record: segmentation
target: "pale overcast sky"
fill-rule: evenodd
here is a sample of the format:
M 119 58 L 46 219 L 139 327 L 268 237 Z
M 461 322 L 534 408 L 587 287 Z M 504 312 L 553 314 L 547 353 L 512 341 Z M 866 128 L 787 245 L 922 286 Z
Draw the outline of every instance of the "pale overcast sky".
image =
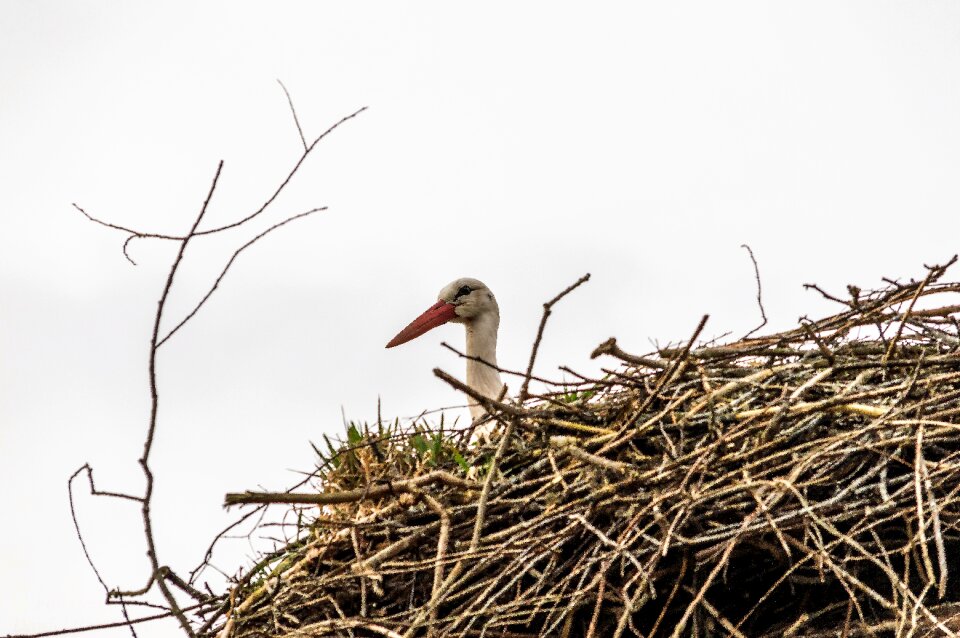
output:
M 831 289 L 923 274 L 922 263 L 943 262 L 960 249 L 960 6 L 953 1 L 568 3 L 70 2 L 8 0 L 0 5 L 0 491 L 4 506 L 0 537 L 0 635 L 119 620 L 118 608 L 108 608 L 72 530 L 65 490 L 67 477 L 85 461 L 95 466 L 101 489 L 139 491 L 143 481 L 137 464 L 150 407 L 145 364 L 152 315 L 174 247 L 143 239 L 130 245 L 136 268 L 119 252 L 125 236 L 83 220 L 71 202 L 109 221 L 158 233 L 183 234 L 200 207 L 219 159 L 226 162 L 208 224 L 231 222 L 255 210 L 298 159 L 301 144 L 277 78 L 289 87 L 308 137 L 363 105 L 370 109 L 324 141 L 272 209 L 250 226 L 191 245 L 171 303 L 171 319 L 194 305 L 233 248 L 283 216 L 326 204 L 329 211 L 286 228 L 244 253 L 207 308 L 162 350 L 158 365 L 162 408 L 153 459 L 157 542 L 162 561 L 183 572 L 195 566 L 214 533 L 238 514 L 220 509 L 223 493 L 261 486 L 282 490 L 313 464 L 310 441 L 341 430 L 341 409 L 351 419 L 374 419 L 378 396 L 385 416 L 406 416 L 461 400 L 429 372 L 437 364 L 462 376 L 463 364 L 438 344 L 462 344 L 461 327 L 448 325 L 394 351 L 382 346 L 460 275 L 481 278 L 496 292 L 502 312 L 500 362 L 522 368 L 545 300 L 587 271 L 594 279 L 559 305 L 547 332 L 539 371 L 556 378 L 558 364 L 596 372 L 588 352 L 611 334 L 635 353 L 688 335 L 704 312 L 712 314 L 705 335 L 742 334 L 758 323 L 752 267 L 741 244 L 750 243 L 759 259 L 770 330 L 792 327 L 799 316 L 832 310 L 801 284 L 815 281 Z M 78 513 L 95 559 L 111 586 L 139 588 L 148 574 L 137 508 L 83 496 Z M 237 541 L 216 558 L 216 565 L 233 574 L 250 550 Z M 161 623 L 140 636 L 170 636 L 176 627 Z

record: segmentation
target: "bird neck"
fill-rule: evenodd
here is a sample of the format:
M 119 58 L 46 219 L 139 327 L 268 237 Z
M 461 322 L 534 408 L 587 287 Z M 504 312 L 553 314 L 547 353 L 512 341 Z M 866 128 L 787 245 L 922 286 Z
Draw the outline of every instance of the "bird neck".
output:
M 466 360 L 466 379 L 469 386 L 485 396 L 497 399 L 503 386 L 497 367 L 496 351 L 499 317 L 496 313 L 482 314 L 466 325 L 466 355 L 475 358 Z

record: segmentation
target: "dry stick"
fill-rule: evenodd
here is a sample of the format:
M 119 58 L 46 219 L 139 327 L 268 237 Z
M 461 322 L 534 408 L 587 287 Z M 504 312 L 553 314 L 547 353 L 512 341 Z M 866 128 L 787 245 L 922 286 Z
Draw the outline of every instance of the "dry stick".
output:
M 924 486 L 929 500 L 933 525 L 933 532 L 935 545 L 937 549 L 938 565 L 940 576 L 938 584 L 938 595 L 941 600 L 946 596 L 946 592 L 948 581 L 948 567 L 945 548 L 941 526 L 940 509 L 934 493 L 926 463 L 921 463 L 921 472 L 924 482 Z
M 148 370 L 151 396 L 151 407 L 150 418 L 142 456 L 139 460 L 146 482 L 141 511 L 147 545 L 147 554 L 152 570 L 151 578 L 155 581 L 185 633 L 191 638 L 195 638 L 195 633 L 165 581 L 161 576 L 161 569 L 152 530 L 151 504 L 154 479 L 149 464 L 149 456 L 152 448 L 157 422 L 159 403 L 156 369 L 159 331 L 166 302 L 176 274 L 190 240 L 194 235 L 206 212 L 215 190 L 223 165 L 222 159 L 219 163 L 206 198 L 189 232 L 181 242 L 179 251 L 171 267 L 162 293 L 158 303 L 150 346 Z
M 210 235 L 241 226 L 264 212 L 277 198 L 283 190 L 291 181 L 310 154 L 323 139 L 343 124 L 365 111 L 369 107 L 363 107 L 337 121 L 320 135 L 307 147 L 284 179 L 275 190 L 257 210 L 236 222 L 213 228 L 200 231 L 194 228 L 193 233 L 188 236 L 182 236 L 145 232 L 121 225 L 104 221 L 91 215 L 74 202 L 72 206 L 91 221 L 102 226 L 130 234 L 123 246 L 123 254 L 132 264 L 137 265 L 127 252 L 128 245 L 133 238 L 147 238 L 178 241 L 185 241 L 189 238 Z M 294 116 L 299 124 L 294 110 Z
M 950 305 L 937 308 L 912 310 L 911 315 L 914 317 L 946 317 L 952 314 L 960 312 L 960 305 Z
M 271 226 L 251 239 L 235 251 L 211 287 L 197 305 L 172 329 L 156 344 L 158 349 L 190 320 L 194 317 L 201 307 L 205 304 L 218 288 L 223 279 L 238 256 L 246 249 L 273 231 L 291 222 L 318 212 L 325 211 L 328 207 L 319 207 L 292 216 Z
M 481 590 L 480 583 L 475 584 L 472 599 L 466 606 L 452 612 L 453 617 L 448 616 L 447 620 L 454 620 L 448 625 L 447 634 L 458 631 L 460 636 L 464 631 L 469 631 L 475 620 L 492 608 L 496 611 L 504 605 L 493 605 L 507 590 L 516 585 L 523 576 L 528 574 L 534 569 L 534 565 L 542 560 L 550 551 L 535 553 L 533 546 L 528 548 L 516 554 L 509 564 L 499 569 L 498 576 L 488 580 L 488 585 Z M 469 620 L 462 629 L 457 628 L 464 620 Z M 461 596 L 470 589 L 459 592 Z M 522 603 L 522 597 L 518 602 Z
M 449 514 L 435 498 L 424 492 L 417 490 L 415 494 L 426 503 L 429 508 L 440 517 L 440 531 L 437 543 L 436 562 L 432 591 L 432 598 L 438 597 L 443 578 L 443 568 L 448 544 L 451 521 Z M 436 623 L 438 619 L 438 607 L 432 606 L 430 618 L 431 625 L 428 635 L 434 633 Z
M 835 355 L 823 341 L 815 330 L 810 327 L 811 324 L 816 326 L 816 324 L 808 319 L 805 323 L 801 317 L 801 326 L 809 338 L 815 342 L 818 348 L 831 367 L 835 364 Z
M 899 288 L 894 292 L 873 300 L 867 300 L 867 304 L 862 304 L 859 297 L 855 298 L 852 302 L 832 297 L 817 286 L 806 283 L 803 287 L 815 289 L 828 299 L 838 302 L 850 309 L 820 321 L 823 329 L 836 331 L 834 337 L 844 334 L 853 327 L 860 325 L 874 324 L 879 325 L 876 321 L 882 319 L 884 310 L 909 299 L 910 293 L 915 289 L 910 286 Z M 788 337 L 794 336 L 796 331 L 789 331 L 767 336 L 766 340 L 773 339 L 782 340 Z M 943 274 L 943 270 L 938 270 L 931 281 L 935 281 Z M 936 291 L 927 289 L 921 296 Z M 886 343 L 881 334 L 881 339 Z
M 572 422 L 547 416 L 544 413 L 522 408 L 489 398 L 439 368 L 434 368 L 433 373 L 439 378 L 476 401 L 486 409 L 498 421 L 503 422 L 498 412 L 519 418 L 534 418 L 542 423 L 564 429 L 609 437 L 615 434 L 614 430 Z M 531 426 L 518 421 L 517 427 L 533 430 Z M 472 432 L 472 427 L 465 431 Z
M 256 492 L 230 493 L 225 495 L 224 507 L 229 507 L 234 505 L 253 504 L 334 504 L 381 498 L 396 492 L 408 492 L 415 493 L 416 488 L 435 483 L 442 483 L 452 487 L 467 489 L 475 488 L 475 484 L 442 470 L 438 470 L 415 478 L 369 485 L 365 487 L 346 491 L 325 493 Z
M 542 339 L 546 323 L 552 311 L 552 307 L 563 298 L 578 287 L 590 279 L 590 274 L 589 272 L 565 289 L 552 299 L 543 305 L 544 310 L 533 347 L 532 348 L 529 362 L 525 377 L 525 381 L 521 388 L 517 401 L 521 404 L 526 400 L 530 379 L 531 381 L 533 367 L 537 356 L 540 343 Z
M 366 617 L 368 612 L 367 601 L 367 586 L 364 578 L 361 575 L 359 579 L 361 591 L 360 596 L 360 617 Z M 358 563 L 363 561 L 360 549 L 356 526 L 349 529 L 349 534 Z M 346 618 L 336 603 L 335 599 L 331 599 L 341 618 Z M 349 631 L 351 638 L 353 638 L 353 632 Z
M 462 358 L 478 362 L 492 368 L 501 373 L 519 377 L 526 376 L 522 372 L 511 370 L 493 364 L 480 357 L 466 354 L 445 342 L 441 342 L 441 346 L 447 349 Z M 553 381 L 536 376 L 532 376 L 533 380 L 552 386 L 560 386 L 583 385 L 579 382 L 571 382 Z
M 311 638 L 333 634 L 339 635 L 338 629 L 365 629 L 373 633 L 390 638 L 400 638 L 400 634 L 388 628 L 365 619 L 346 620 L 342 619 L 333 619 L 319 622 L 304 626 L 285 634 L 285 638 Z
M 822 296 L 827 299 L 848 307 L 851 305 L 849 301 L 831 295 L 821 288 L 819 285 L 807 283 L 808 284 L 803 284 L 803 288 L 809 290 L 811 289 L 816 291 Z
M 70 511 L 75 531 L 85 557 L 87 561 L 104 590 L 109 603 L 110 589 L 106 583 L 92 559 L 81 531 L 77 517 L 73 491 L 73 481 L 82 471 L 86 470 L 90 488 L 91 495 L 100 495 L 126 499 L 142 502 L 141 498 L 124 494 L 98 491 L 95 486 L 93 476 L 93 471 L 89 464 L 83 464 L 68 480 L 68 495 Z M 125 602 L 121 596 L 119 601 L 124 619 L 124 624 L 129 625 L 135 621 L 130 618 Z M 68 633 L 67 629 L 62 631 L 38 635 L 57 635 L 61 633 Z M 137 634 L 131 628 L 131 632 L 135 638 Z
M 881 338 L 885 342 L 884 334 L 886 330 L 881 328 L 882 316 L 882 309 L 890 307 L 906 300 L 911 291 L 915 291 L 910 303 L 911 308 L 916 298 L 925 294 L 924 290 L 929 283 L 935 282 L 957 261 L 958 255 L 954 255 L 945 265 L 924 266 L 928 269 L 928 276 L 920 283 L 915 283 L 908 286 L 901 286 L 884 278 L 888 282 L 898 287 L 898 294 L 891 295 L 886 304 L 881 300 L 880 304 L 871 311 L 863 315 L 876 314 L 875 319 Z M 900 324 L 896 337 L 890 345 L 887 356 L 883 357 L 885 362 L 901 333 L 906 320 Z
M 80 212 L 90 221 L 105 227 L 125 232 L 130 234 L 124 242 L 122 246 L 122 252 L 124 256 L 132 265 L 137 266 L 136 261 L 128 254 L 128 247 L 131 240 L 137 237 L 144 237 L 167 240 L 182 240 L 182 237 L 153 233 L 145 233 L 123 226 L 104 221 L 97 218 L 86 212 L 84 208 L 75 203 L 72 203 L 73 208 Z
M 69 628 L 45 632 L 30 634 L 8 634 L 2 638 L 48 638 L 56 636 L 70 635 L 75 634 L 108 629 L 127 627 L 133 629 L 133 625 L 142 623 L 171 617 L 173 612 L 167 611 L 166 612 L 149 616 L 128 619 L 124 621 Z M 184 608 L 185 612 L 198 608 L 199 604 L 193 606 Z
M 489 413 L 496 413 L 498 412 L 512 416 L 530 416 L 531 412 L 522 408 L 506 403 L 489 398 L 439 368 L 433 369 L 434 375 L 481 404 Z
M 946 629 L 928 609 L 921 604 L 922 598 L 914 594 L 909 587 L 907 578 L 901 579 L 887 570 L 887 566 L 877 559 L 875 555 L 849 535 L 842 532 L 829 521 L 817 515 L 805 497 L 797 490 L 796 486 L 788 482 L 782 482 L 783 486 L 792 492 L 794 496 L 801 504 L 810 517 L 820 527 L 837 537 L 842 538 L 845 544 L 856 551 L 865 559 L 875 565 L 887 575 L 892 585 L 899 589 L 905 597 L 913 600 L 929 620 L 934 623 L 941 629 L 947 631 L 947 635 L 956 636 L 959 635 Z M 870 596 L 884 605 L 884 600 L 874 593 Z M 861 590 L 869 595 L 872 590 L 867 591 L 861 586 Z
M 280 79 L 277 80 L 287 98 L 289 106 L 302 143 L 305 151 L 309 149 L 295 109 L 293 101 L 287 88 Z
M 675 578 L 673 586 L 671 591 L 661 607 L 661 610 L 647 638 L 654 638 L 661 623 L 669 610 L 670 606 L 680 587 L 687 570 L 689 562 L 689 556 L 686 551 L 682 557 L 682 561 L 679 572 Z M 622 624 L 626 624 L 625 619 L 622 619 Z
M 711 616 L 727 631 L 729 636 L 733 636 L 736 638 L 746 638 L 745 634 L 741 632 L 725 617 L 712 605 L 705 599 L 705 598 L 701 600 L 701 604 L 710 616 Z M 691 594 L 695 593 L 693 588 L 684 585 L 684 590 Z
M 261 512 L 263 508 L 259 508 L 249 511 L 239 518 L 231 523 L 217 534 L 208 546 L 203 558 L 199 565 L 190 572 L 190 577 L 188 582 L 193 583 L 204 568 L 208 566 L 213 554 L 215 545 L 229 532 L 243 523 L 250 518 Z M 203 634 L 203 631 L 198 632 Z
M 736 535 L 728 541 L 724 550 L 717 563 L 710 572 L 679 620 L 674 630 L 671 634 L 671 638 L 679 638 L 682 634 L 690 617 L 701 601 L 707 590 L 725 566 L 739 538 Z M 746 529 L 763 509 L 758 507 L 747 515 L 740 526 L 741 531 Z M 770 501 L 778 500 L 780 495 L 776 494 Z
M 162 569 L 164 580 L 168 580 L 175 586 L 199 602 L 207 602 L 211 597 L 195 588 L 188 582 L 184 580 L 178 575 L 167 567 Z
M 586 463 L 621 474 L 628 472 L 631 467 L 630 464 L 611 460 L 607 458 L 588 453 L 575 444 L 571 443 L 561 448 L 567 453 L 577 459 Z
M 596 628 L 605 592 L 605 588 L 607 583 L 605 575 L 609 566 L 610 558 L 602 563 L 599 571 L 600 579 L 597 590 L 596 599 L 594 608 L 586 636 L 586 638 L 593 638 Z
M 762 301 L 762 288 L 758 265 L 751 247 L 747 244 L 742 244 L 741 247 L 747 250 L 754 269 L 755 279 L 757 286 L 757 292 L 756 296 L 762 319 L 761 323 L 743 336 L 740 341 L 745 340 L 753 334 L 765 326 L 768 322 Z
M 355 573 L 365 573 L 374 571 L 383 563 L 396 556 L 410 547 L 416 544 L 427 535 L 439 529 L 441 523 L 438 521 L 425 526 L 413 532 L 408 536 L 395 542 L 351 567 L 351 571 Z
M 741 618 L 734 627 L 739 629 L 743 624 L 760 606 L 766 599 L 770 597 L 779 586 L 789 579 L 791 575 L 802 567 L 808 561 L 812 562 L 817 556 L 814 552 L 790 536 L 784 537 L 800 551 L 806 552 L 804 556 L 791 564 L 789 568 L 781 575 L 778 578 Z M 841 539 L 835 539 L 827 543 L 823 548 L 823 552 L 841 543 Z
M 882 363 L 886 363 L 895 348 L 897 343 L 901 336 L 903 329 L 906 324 L 916 302 L 923 290 L 930 281 L 934 274 L 935 270 L 930 268 L 926 277 L 917 288 L 915 293 L 911 299 L 902 319 L 899 324 L 898 329 L 894 337 L 891 341 L 882 359 Z
M 196 232 L 197 236 L 209 235 L 240 226 L 260 215 L 277 198 L 284 188 L 292 179 L 308 156 L 324 138 L 340 126 L 365 111 L 369 107 L 363 107 L 340 119 L 315 139 L 304 152 L 301 157 L 283 181 L 261 207 L 249 215 L 236 222 L 215 228 Z
M 642 366 L 660 369 L 665 369 L 669 366 L 669 362 L 664 360 L 647 357 L 632 355 L 619 348 L 617 342 L 616 338 L 612 337 L 607 340 L 596 347 L 589 356 L 593 359 L 605 354 L 609 355 L 635 366 Z
M 914 487 L 916 502 L 917 522 L 922 561 L 928 585 L 937 580 L 929 552 L 928 543 L 926 535 L 926 523 L 924 513 L 924 502 L 922 488 L 921 468 L 926 464 L 923 455 L 923 443 L 924 427 L 922 423 L 916 433 L 915 442 L 914 477 Z

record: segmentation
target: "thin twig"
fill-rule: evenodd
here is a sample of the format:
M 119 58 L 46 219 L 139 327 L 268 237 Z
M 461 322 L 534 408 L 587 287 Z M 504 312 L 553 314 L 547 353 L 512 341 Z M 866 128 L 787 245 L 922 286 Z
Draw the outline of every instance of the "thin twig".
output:
M 518 402 L 522 405 L 527 398 L 529 386 L 532 376 L 533 369 L 548 318 L 552 312 L 552 307 L 567 295 L 581 285 L 590 280 L 590 274 L 587 273 L 543 305 L 544 310 L 532 348 L 524 380 L 518 396 Z
M 168 340 L 182 327 L 193 318 L 200 309 L 216 291 L 230 268 L 236 259 L 242 252 L 273 231 L 291 222 L 321 211 L 327 210 L 327 207 L 320 207 L 297 214 L 273 225 L 257 235 L 244 244 L 234 252 L 210 288 L 194 308 L 172 329 L 157 343 L 157 349 Z
M 186 634 L 191 638 L 195 638 L 195 633 L 165 581 L 160 575 L 162 570 L 159 561 L 154 538 L 151 511 L 154 479 L 149 462 L 158 420 L 159 400 L 157 377 L 157 356 L 159 331 L 167 299 L 188 244 L 194 235 L 207 210 L 216 188 L 223 166 L 223 161 L 220 161 L 208 192 L 199 213 L 185 238 L 181 241 L 179 250 L 169 270 L 165 285 L 158 302 L 150 345 L 148 371 L 151 400 L 150 417 L 142 455 L 139 460 L 146 482 L 141 510 L 145 536 L 147 543 L 147 554 L 152 570 L 151 576 L 170 606 L 170 610 Z
M 86 471 L 91 495 L 99 495 L 131 500 L 142 502 L 142 499 L 125 494 L 99 491 L 95 487 L 92 468 L 88 464 L 84 464 L 71 475 L 67 482 L 69 506 L 74 529 L 85 557 L 96 578 L 103 588 L 109 601 L 111 591 L 96 566 L 90 554 L 78 521 L 73 491 L 73 481 L 80 473 Z M 121 611 L 124 617 L 124 624 L 131 625 L 133 621 L 130 617 L 124 599 L 120 598 Z M 59 632 L 49 633 L 45 635 L 58 635 L 62 633 L 68 633 L 67 629 Z M 132 635 L 136 638 L 136 632 L 131 628 Z
M 285 188 L 292 180 L 311 153 L 323 139 L 343 124 L 365 111 L 369 107 L 363 107 L 337 121 L 309 144 L 285 177 L 259 208 L 237 221 L 217 227 L 202 230 L 194 229 L 192 235 L 176 235 L 160 233 L 146 232 L 102 220 L 90 214 L 76 203 L 72 204 L 74 208 L 84 215 L 87 219 L 97 224 L 129 234 L 123 245 L 123 254 L 131 264 L 136 265 L 135 261 L 129 256 L 128 249 L 129 243 L 136 238 L 144 238 L 177 241 L 184 241 L 189 238 L 212 235 L 241 226 L 262 214 L 277 198 Z
M 172 613 L 168 611 L 167 612 L 135 618 L 131 618 L 123 621 L 67 628 L 57 630 L 38 633 L 26 634 L 7 634 L 2 638 L 48 638 L 56 636 L 70 635 L 89 632 L 126 627 L 131 627 L 138 624 L 172 617 Z M 198 607 L 198 606 L 184 608 L 188 611 Z
M 762 328 L 767 325 L 768 321 L 762 301 L 762 288 L 758 265 L 751 247 L 747 244 L 742 244 L 741 247 L 747 250 L 754 269 L 755 280 L 757 287 L 756 297 L 758 306 L 761 314 L 762 320 L 760 324 L 744 335 L 740 340 L 746 340 L 753 334 Z
M 283 90 L 287 98 L 294 121 L 296 126 L 305 152 L 308 151 L 308 146 L 292 99 L 288 90 L 281 80 L 277 79 L 277 81 Z

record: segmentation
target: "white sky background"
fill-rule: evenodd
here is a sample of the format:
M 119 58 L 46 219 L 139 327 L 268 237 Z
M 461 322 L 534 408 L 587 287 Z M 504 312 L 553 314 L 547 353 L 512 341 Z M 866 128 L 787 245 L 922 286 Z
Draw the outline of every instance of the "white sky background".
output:
M 548 327 L 538 371 L 557 378 L 560 363 L 594 373 L 589 351 L 612 334 L 634 353 L 689 335 L 703 313 L 712 314 L 705 335 L 742 334 L 758 323 L 752 268 L 741 243 L 751 244 L 759 261 L 771 331 L 834 310 L 801 284 L 813 281 L 838 292 L 848 283 L 873 286 L 883 277 L 922 277 L 922 263 L 943 262 L 960 249 L 960 5 L 951 2 L 561 3 L 241 3 L 48 2 L 6 1 L 0 8 L 0 399 L 0 635 L 119 620 L 118 608 L 108 608 L 73 533 L 66 497 L 66 477 L 85 461 L 94 465 L 101 489 L 140 491 L 139 458 L 148 415 L 147 348 L 153 312 L 175 246 L 144 239 L 131 244 L 135 268 L 119 252 L 124 236 L 84 220 L 69 203 L 110 221 L 160 233 L 182 234 L 198 212 L 219 159 L 226 163 L 206 226 L 237 220 L 257 208 L 297 160 L 301 145 L 277 77 L 289 87 L 308 138 L 362 105 L 371 109 L 326 139 L 264 217 L 228 235 L 191 244 L 171 302 L 171 320 L 194 305 L 234 248 L 281 217 L 324 204 L 331 210 L 281 230 L 244 253 L 200 316 L 160 351 L 161 412 L 154 452 L 156 540 L 162 561 L 185 573 L 198 561 L 212 536 L 239 513 L 221 510 L 223 493 L 261 486 L 282 490 L 314 462 L 308 441 L 341 432 L 341 406 L 350 419 L 374 419 L 378 395 L 388 417 L 461 402 L 429 372 L 437 364 L 462 376 L 463 364 L 438 343 L 462 344 L 461 327 L 448 325 L 394 351 L 382 348 L 391 336 L 433 302 L 440 287 L 457 276 L 478 276 L 496 292 L 502 310 L 500 364 L 523 368 L 544 301 L 587 271 L 594 279 L 560 304 Z M 148 574 L 137 508 L 83 496 L 78 511 L 93 555 L 111 586 L 139 588 Z M 238 541 L 215 562 L 232 573 L 249 548 Z M 161 623 L 140 636 L 172 635 L 174 625 Z

